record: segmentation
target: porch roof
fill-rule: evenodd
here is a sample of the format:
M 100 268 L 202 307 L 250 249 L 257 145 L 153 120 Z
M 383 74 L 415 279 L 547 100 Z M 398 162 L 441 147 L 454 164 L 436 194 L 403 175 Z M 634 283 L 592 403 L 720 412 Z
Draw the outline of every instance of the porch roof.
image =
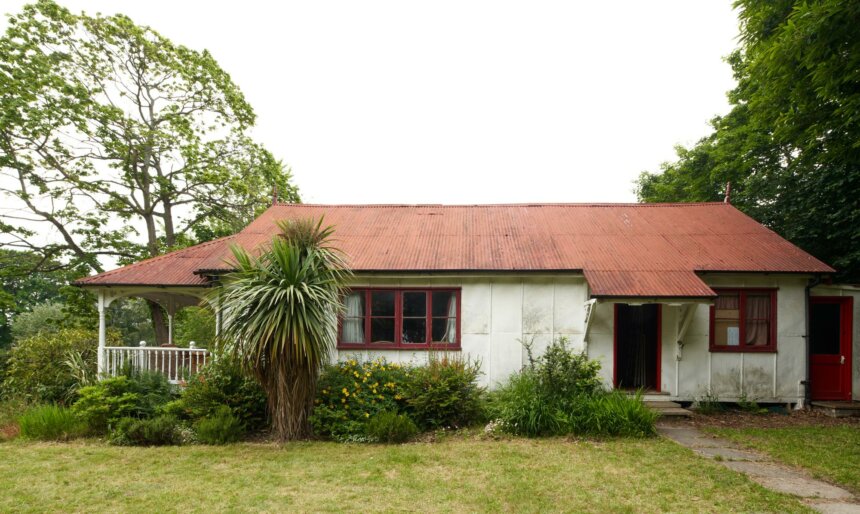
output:
M 399 273 L 468 272 L 583 272 L 595 297 L 709 297 L 715 294 L 695 273 L 705 271 L 784 273 L 829 273 L 835 271 L 727 203 L 697 203 L 691 204 L 517 204 L 495 205 L 327 205 L 281 204 L 272 206 L 240 233 L 79 280 L 76 284 L 85 287 L 135 285 L 180 286 L 207 286 L 207 274 L 230 271 L 230 245 L 234 243 L 255 252 L 278 232 L 278 220 L 324 216 L 324 224 L 335 226 L 335 244 L 346 253 L 354 271 Z

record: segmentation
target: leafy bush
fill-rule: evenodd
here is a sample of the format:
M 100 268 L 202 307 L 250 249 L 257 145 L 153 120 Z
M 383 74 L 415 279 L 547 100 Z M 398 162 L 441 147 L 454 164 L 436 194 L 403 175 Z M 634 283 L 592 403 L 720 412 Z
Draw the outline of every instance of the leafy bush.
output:
M 225 356 L 220 356 L 211 361 L 189 380 L 179 399 L 164 407 L 164 412 L 175 415 L 183 419 L 194 420 L 215 416 L 221 406 L 228 406 L 231 411 L 248 429 L 253 430 L 265 427 L 267 411 L 265 393 L 256 381 L 243 372 L 237 362 Z
M 402 443 L 407 441 L 416 435 L 418 431 L 416 424 L 407 415 L 386 411 L 382 411 L 370 418 L 365 427 L 366 434 L 369 440 L 373 442 L 392 443 Z
M 3 387 L 8 396 L 21 396 L 32 402 L 39 403 L 68 403 L 74 400 L 78 386 L 76 377 L 66 363 L 70 351 L 78 354 L 91 372 L 95 373 L 98 336 L 96 332 L 83 329 L 62 329 L 54 333 L 40 334 L 19 341 L 13 346 Z M 116 334 L 112 332 L 109 344 L 117 342 Z
M 432 356 L 426 366 L 413 367 L 404 387 L 409 414 L 422 428 L 429 429 L 445 427 L 461 427 L 484 421 L 481 396 L 484 390 L 475 383 L 480 373 L 480 366 L 461 357 L 451 357 L 446 355 L 440 358 Z
M 538 380 L 544 390 L 544 394 L 548 396 L 553 402 L 563 403 L 582 394 L 592 394 L 603 390 L 602 382 L 599 376 L 600 364 L 596 361 L 589 360 L 584 353 L 572 351 L 569 347 L 569 340 L 565 337 L 561 337 L 552 342 L 541 357 L 534 359 L 528 345 L 529 366 L 536 374 Z
M 174 396 L 172 387 L 163 375 L 153 372 L 136 373 L 130 377 L 124 375 L 103 380 L 92 386 L 82 388 L 79 392 L 80 398 L 73 404 L 73 411 L 85 422 L 91 434 L 104 434 L 118 423 L 120 419 L 128 417 L 142 419 L 154 417 Z
M 83 436 L 86 431 L 86 425 L 69 409 L 55 405 L 41 405 L 29 409 L 19 417 L 18 421 L 21 436 L 28 439 L 51 441 L 64 441 Z
M 20 313 L 12 319 L 10 328 L 13 339 L 17 341 L 28 339 L 41 334 L 44 335 L 55 333 L 59 330 L 66 315 L 63 311 L 63 304 L 59 302 L 47 302 L 39 304 L 33 306 L 31 310 Z
M 90 433 L 94 435 L 104 434 L 122 418 L 131 416 L 138 413 L 139 395 L 133 391 L 131 380 L 125 376 L 119 376 L 101 381 L 95 385 L 82 388 L 79 392 L 79 399 L 73 404 L 72 409 L 79 418 L 84 421 Z
M 219 445 L 239 441 L 245 432 L 245 427 L 241 420 L 233 414 L 232 410 L 227 406 L 222 406 L 218 408 L 213 416 L 204 418 L 195 423 L 195 430 L 198 441 L 205 444 Z
M 162 415 L 149 419 L 142 419 L 126 417 L 119 420 L 115 428 L 111 431 L 110 440 L 111 444 L 137 446 L 154 446 L 177 445 L 182 443 L 182 436 L 179 425 L 178 420 L 171 416 Z
M 566 417 L 561 405 L 554 402 L 555 395 L 548 395 L 537 373 L 532 369 L 527 368 L 522 371 L 511 376 L 505 384 L 490 395 L 489 409 L 492 417 L 500 422 L 500 428 L 509 433 L 533 437 L 565 433 L 567 424 Z
M 632 397 L 620 391 L 603 391 L 599 377 L 599 364 L 569 350 L 566 341 L 562 339 L 553 343 L 540 359 L 532 359 L 529 347 L 530 364 L 526 368 L 510 377 L 506 383 L 491 395 L 489 409 L 498 427 L 509 433 L 533 437 L 574 433 L 586 435 L 643 437 L 655 434 L 656 415 L 641 402 L 641 395 Z
M 341 441 L 364 437 L 365 433 L 365 425 L 370 418 L 383 411 L 399 413 L 406 410 L 406 389 L 411 377 L 412 369 L 396 363 L 389 363 L 382 359 L 366 362 L 360 362 L 355 359 L 349 360 L 325 367 L 318 381 L 315 407 L 310 419 L 315 434 L 334 438 Z

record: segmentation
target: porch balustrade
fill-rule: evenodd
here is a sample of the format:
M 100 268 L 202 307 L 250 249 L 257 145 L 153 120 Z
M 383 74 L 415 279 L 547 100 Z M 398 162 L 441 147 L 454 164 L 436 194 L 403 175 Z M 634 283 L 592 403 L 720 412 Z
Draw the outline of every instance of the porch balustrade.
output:
M 148 347 L 143 340 L 138 347 L 103 347 L 104 375 L 112 377 L 119 375 L 129 366 L 134 370 L 141 370 L 157 372 L 165 375 L 170 383 L 179 384 L 195 373 L 211 359 L 211 355 L 208 350 L 195 347 L 192 341 L 189 348 L 169 347 Z

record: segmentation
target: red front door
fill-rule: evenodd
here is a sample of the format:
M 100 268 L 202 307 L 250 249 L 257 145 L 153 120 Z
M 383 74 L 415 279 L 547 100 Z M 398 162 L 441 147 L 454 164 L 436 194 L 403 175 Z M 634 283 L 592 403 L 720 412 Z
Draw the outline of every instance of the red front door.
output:
M 809 329 L 811 360 L 811 395 L 813 400 L 851 400 L 851 382 L 852 314 L 853 306 L 851 297 L 811 297 L 810 310 L 810 325 Z

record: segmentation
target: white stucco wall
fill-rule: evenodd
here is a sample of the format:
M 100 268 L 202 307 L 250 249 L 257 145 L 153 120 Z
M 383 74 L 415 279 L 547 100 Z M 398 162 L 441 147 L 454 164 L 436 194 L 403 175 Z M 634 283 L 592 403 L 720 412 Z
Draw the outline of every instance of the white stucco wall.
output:
M 799 382 L 805 378 L 805 288 L 809 277 L 793 275 L 739 275 L 710 274 L 702 276 L 704 281 L 713 287 L 764 287 L 777 289 L 777 353 L 713 353 L 709 351 L 709 306 L 703 303 L 695 306 L 694 318 L 684 338 L 684 347 L 680 351 L 676 343 L 682 306 L 670 303 L 662 304 L 661 390 L 674 399 L 692 401 L 711 391 L 727 402 L 744 397 L 762 402 L 795 402 L 804 394 Z M 461 287 L 461 334 L 463 355 L 481 362 L 483 385 L 492 387 L 522 367 L 528 360 L 521 341 L 532 341 L 538 354 L 556 337 L 567 336 L 575 349 L 583 349 L 584 304 L 588 297 L 588 287 L 582 275 L 479 275 L 461 276 L 359 277 L 354 286 L 393 287 Z M 612 385 L 614 306 L 608 302 L 597 303 L 589 334 L 588 356 L 601 362 L 603 379 L 607 386 Z M 366 359 L 382 356 L 391 361 L 420 363 L 427 359 L 427 351 L 341 351 L 339 358 L 356 355 Z M 860 396 L 860 324 L 854 321 L 854 397 Z M 860 319 L 860 290 L 842 292 L 855 295 L 855 320 Z M 816 289 L 813 294 L 833 294 Z

